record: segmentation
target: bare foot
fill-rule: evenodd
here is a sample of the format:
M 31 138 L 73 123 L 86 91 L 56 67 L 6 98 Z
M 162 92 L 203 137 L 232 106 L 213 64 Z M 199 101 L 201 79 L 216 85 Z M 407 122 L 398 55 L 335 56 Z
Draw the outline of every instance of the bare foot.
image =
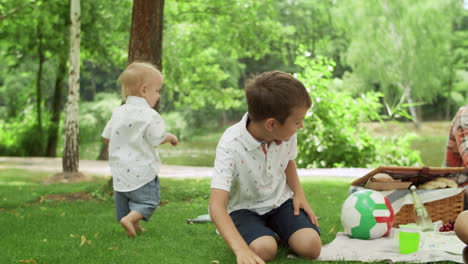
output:
M 137 235 L 133 224 L 127 217 L 123 217 L 120 222 L 121 226 L 125 229 L 128 236 L 131 237 L 135 237 Z
M 139 222 L 137 222 L 133 224 L 133 226 L 136 232 L 140 233 L 145 232 L 145 229 L 140 226 Z

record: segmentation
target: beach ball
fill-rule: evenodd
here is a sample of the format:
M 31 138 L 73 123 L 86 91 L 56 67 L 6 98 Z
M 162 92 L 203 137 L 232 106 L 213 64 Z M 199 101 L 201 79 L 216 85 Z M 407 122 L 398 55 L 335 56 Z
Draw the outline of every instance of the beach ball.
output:
M 388 235 L 394 221 L 394 212 L 392 207 L 390 201 L 379 192 L 371 190 L 363 190 L 351 193 L 343 204 L 341 212 L 341 222 L 346 234 L 353 238 L 364 239 L 376 239 Z

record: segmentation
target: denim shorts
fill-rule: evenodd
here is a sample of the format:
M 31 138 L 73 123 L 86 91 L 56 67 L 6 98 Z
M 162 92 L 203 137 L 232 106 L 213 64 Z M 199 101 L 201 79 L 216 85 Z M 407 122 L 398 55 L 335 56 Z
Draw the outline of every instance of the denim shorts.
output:
M 132 191 L 126 192 L 121 192 L 115 191 L 114 196 L 116 212 L 116 220 L 119 222 L 124 217 L 132 211 L 136 211 L 143 215 L 143 220 L 148 221 L 156 209 L 160 202 L 160 186 L 158 177 L 156 175 L 156 178 L 148 183 L 137 189 Z
M 314 225 L 309 218 L 305 211 L 301 209 L 299 215 L 295 216 L 294 212 L 292 199 L 289 199 L 280 206 L 263 215 L 260 215 L 252 211 L 245 209 L 238 210 L 230 213 L 230 215 L 237 229 L 247 244 L 249 244 L 256 239 L 262 236 L 271 236 L 276 239 L 280 238 L 282 242 L 286 244 L 292 234 L 298 230 L 304 228 L 313 228 L 320 236 L 320 228 Z

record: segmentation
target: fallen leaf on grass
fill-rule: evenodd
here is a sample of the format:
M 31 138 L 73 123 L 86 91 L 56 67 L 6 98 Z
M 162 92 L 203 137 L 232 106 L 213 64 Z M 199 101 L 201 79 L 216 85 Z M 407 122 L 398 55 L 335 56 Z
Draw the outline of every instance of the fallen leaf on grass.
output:
M 212 260 L 211 263 L 219 264 L 220 262 L 217 260 Z
M 17 262 L 22 263 L 30 263 L 37 264 L 37 262 L 33 259 L 32 258 L 28 260 L 20 260 Z
M 333 233 L 334 231 L 334 226 L 330 229 L 329 233 Z
M 22 219 L 25 217 L 21 215 L 15 211 L 12 211 L 8 212 L 8 213 L 14 216 L 18 217 Z
M 87 244 L 91 245 L 92 241 L 91 243 L 91 240 L 89 240 L 83 235 L 82 234 L 81 239 L 80 247 L 87 243 Z

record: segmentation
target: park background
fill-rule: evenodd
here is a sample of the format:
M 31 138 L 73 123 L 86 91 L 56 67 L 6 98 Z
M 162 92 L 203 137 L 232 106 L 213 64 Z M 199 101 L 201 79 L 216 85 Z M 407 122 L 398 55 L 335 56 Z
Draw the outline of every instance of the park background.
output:
M 165 79 L 158 110 L 166 122 L 168 130 L 179 137 L 180 145 L 175 148 L 165 145 L 158 148 L 164 165 L 212 166 L 217 142 L 226 127 L 238 121 L 246 110 L 242 83 L 250 74 L 272 70 L 282 70 L 295 75 L 309 90 L 313 104 L 298 135 L 299 156 L 296 163 L 302 168 L 374 168 L 381 165 L 442 167 L 450 120 L 460 106 L 468 104 L 468 2 L 460 0 L 367 1 L 363 0 L 248 0 L 120 1 L 81 1 L 79 81 L 78 120 L 79 159 L 95 160 L 107 158 L 100 134 L 113 109 L 122 103 L 117 84 L 118 76 L 139 49 L 131 44 L 138 37 L 151 40 L 147 58 L 161 68 Z M 73 87 L 69 83 L 71 64 L 71 38 L 70 2 L 59 0 L 0 0 L 0 156 L 43 157 L 63 157 L 67 137 L 67 95 Z M 77 231 L 70 236 L 72 240 L 80 240 L 80 250 L 86 246 L 90 236 L 95 240 L 118 239 L 118 234 L 101 234 L 112 218 L 111 203 L 100 191 L 106 182 L 42 185 L 51 175 L 2 168 L 1 173 L 0 220 L 7 226 L 21 218 L 12 228 L 3 245 L 12 244 L 3 252 L 11 252 L 6 261 L 30 260 L 40 263 L 53 263 L 62 257 L 61 249 L 74 242 L 59 238 L 53 255 L 40 253 L 46 231 L 38 233 L 35 225 L 24 225 L 28 215 L 50 232 L 67 233 L 67 228 L 55 230 L 55 216 L 47 221 L 41 215 L 58 213 L 58 220 L 88 211 L 90 202 L 64 203 L 48 200 L 49 194 L 82 192 L 92 195 L 93 213 L 106 221 L 95 223 L 96 231 L 85 236 Z M 206 212 L 208 181 L 192 181 L 176 182 L 167 180 L 165 201 L 169 203 L 157 215 L 185 218 Z M 349 180 L 331 180 L 304 182 L 309 198 L 320 197 L 314 190 L 319 182 L 329 205 L 314 205 L 324 219 L 334 219 L 323 228 L 330 231 L 323 239 L 328 242 L 341 227 L 336 220 Z M 132 27 L 139 18 L 156 21 L 158 32 Z M 108 260 L 95 248 L 89 250 L 99 256 L 88 259 L 77 258 L 73 248 L 69 258 L 80 262 Z M 222 250 L 224 259 L 233 260 L 222 243 L 203 238 L 203 243 Z M 31 255 L 16 249 L 22 239 L 32 239 Z M 106 244 L 102 247 L 139 249 L 128 241 L 120 241 L 118 246 Z M 163 219 L 158 233 L 171 228 L 172 219 Z M 170 260 L 178 253 L 175 249 L 155 258 Z M 138 246 L 159 237 L 160 233 L 143 237 Z M 66 222 L 80 230 L 80 219 L 69 218 Z M 20 235 L 13 232 L 15 228 L 26 228 Z M 116 261 L 123 256 L 111 249 Z M 206 232 L 208 226 L 198 227 L 199 232 Z M 171 230 L 182 237 L 184 230 Z M 149 12 L 147 3 L 159 12 Z M 202 259 L 208 251 L 193 256 Z M 339 198 L 332 194 L 340 189 Z
M 163 34 L 160 61 L 165 80 L 159 111 L 167 122 L 168 130 L 176 134 L 182 143 L 178 149 L 162 147 L 160 151 L 164 162 L 170 164 L 212 166 L 215 145 L 225 127 L 239 120 L 246 108 L 242 86 L 249 74 L 270 70 L 282 70 L 296 75 L 308 88 L 314 103 L 300 136 L 301 153 L 297 163 L 302 167 L 372 167 L 376 165 L 443 165 L 444 145 L 447 140 L 449 121 L 459 107 L 468 103 L 467 44 L 468 17 L 465 3 L 460 0 L 440 0 L 399 2 L 286 0 L 276 1 L 168 1 L 163 6 Z M 11 0 L 0 3 L 0 56 L 3 63 L 0 67 L 0 156 L 39 156 L 62 157 L 64 146 L 70 33 L 70 3 L 66 1 Z M 128 63 L 132 16 L 132 1 L 101 1 L 83 1 L 81 8 L 81 55 L 79 117 L 79 152 L 82 159 L 104 158 L 100 134 L 113 109 L 121 104 L 117 82 L 118 75 Z

